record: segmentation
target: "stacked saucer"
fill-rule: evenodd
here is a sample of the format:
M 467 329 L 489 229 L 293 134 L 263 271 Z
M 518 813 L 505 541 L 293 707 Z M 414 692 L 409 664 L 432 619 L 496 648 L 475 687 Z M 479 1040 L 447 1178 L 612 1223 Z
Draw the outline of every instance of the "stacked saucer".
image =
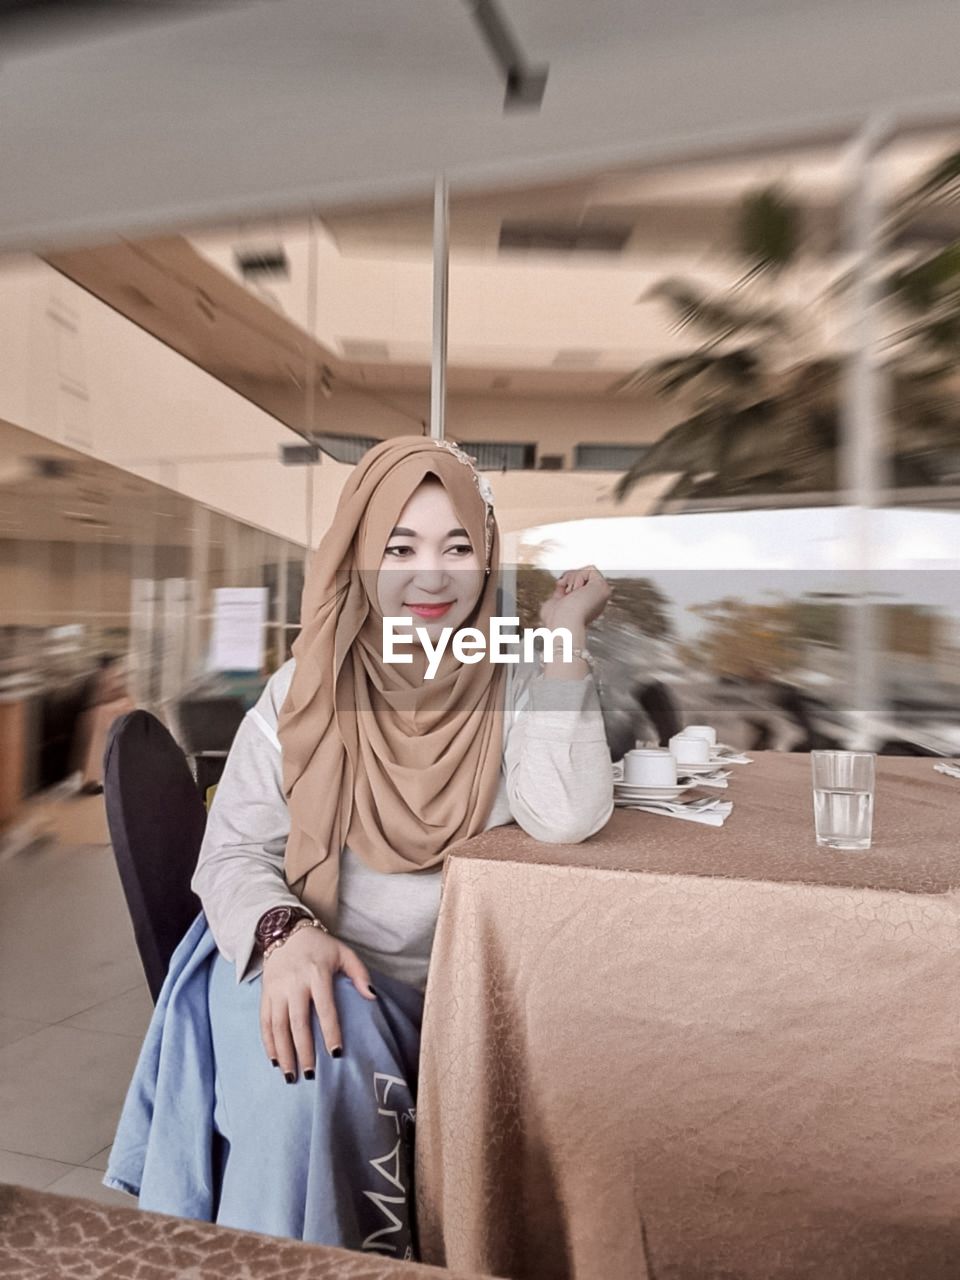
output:
M 638 748 L 627 753 L 621 766 L 614 765 L 614 799 L 623 806 L 640 802 L 665 802 L 674 801 L 695 784 L 679 779 L 675 758 L 669 750 L 658 748 Z
M 720 761 L 712 760 L 705 762 L 686 762 L 677 760 L 677 777 L 688 777 L 692 778 L 710 775 L 717 771 Z
M 614 780 L 614 797 L 616 801 L 627 803 L 645 800 L 673 800 L 695 786 L 694 782 L 678 783 L 671 785 L 655 785 L 628 783 L 621 780 Z

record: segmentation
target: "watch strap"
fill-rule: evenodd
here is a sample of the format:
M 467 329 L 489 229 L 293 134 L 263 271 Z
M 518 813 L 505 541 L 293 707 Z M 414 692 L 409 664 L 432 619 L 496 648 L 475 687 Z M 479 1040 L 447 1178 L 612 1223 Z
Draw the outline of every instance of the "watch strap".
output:
M 310 919 L 310 913 L 301 907 L 294 907 L 287 905 L 281 905 L 270 909 L 261 916 L 255 928 L 255 941 L 260 950 L 263 951 L 287 932 L 300 920 Z

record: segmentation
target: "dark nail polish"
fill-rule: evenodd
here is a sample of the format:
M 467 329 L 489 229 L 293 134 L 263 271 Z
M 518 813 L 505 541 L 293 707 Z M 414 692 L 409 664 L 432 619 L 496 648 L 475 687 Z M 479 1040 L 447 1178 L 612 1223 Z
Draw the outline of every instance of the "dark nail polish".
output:
M 313 1069 L 305 1069 L 303 1074 L 305 1079 L 309 1080 L 313 1080 L 315 1077 L 315 1073 Z
M 276 1058 L 271 1058 L 270 1060 L 272 1067 L 279 1068 L 279 1063 Z
M 331 1050 L 331 1057 L 336 1058 L 342 1057 L 342 1048 L 338 1046 Z
M 290 1072 L 285 1072 L 284 1077 L 285 1081 L 289 1084 L 294 1083 L 295 1079 L 295 1075 Z

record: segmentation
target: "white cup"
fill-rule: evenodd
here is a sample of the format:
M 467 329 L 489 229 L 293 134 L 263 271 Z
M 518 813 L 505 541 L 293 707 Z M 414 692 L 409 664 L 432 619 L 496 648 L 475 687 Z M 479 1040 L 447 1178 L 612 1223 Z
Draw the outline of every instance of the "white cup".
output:
M 690 735 L 685 731 L 669 739 L 669 749 L 679 764 L 706 764 L 710 762 L 711 747 L 706 738 Z
M 681 732 L 683 736 L 692 736 L 704 738 L 712 747 L 717 745 L 717 734 L 716 729 L 708 725 L 690 725 L 684 727 Z
M 630 750 L 623 758 L 623 780 L 631 785 L 654 786 L 675 786 L 677 781 L 676 760 L 669 750 L 656 748 Z

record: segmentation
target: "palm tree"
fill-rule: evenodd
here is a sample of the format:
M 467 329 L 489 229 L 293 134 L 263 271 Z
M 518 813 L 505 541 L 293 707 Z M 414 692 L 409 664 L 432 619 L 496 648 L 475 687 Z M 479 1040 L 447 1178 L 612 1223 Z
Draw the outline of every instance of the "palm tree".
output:
M 661 500 L 661 507 L 679 502 L 699 504 L 712 499 L 835 494 L 838 489 L 837 459 L 844 367 L 842 355 L 827 355 L 805 316 L 772 303 L 778 281 L 795 266 L 803 244 L 802 212 L 782 189 L 769 187 L 747 194 L 740 207 L 737 248 L 746 270 L 730 291 L 717 298 L 690 281 L 673 278 L 658 283 L 648 295 L 666 304 L 677 331 L 692 330 L 701 340 L 692 352 L 661 361 L 632 375 L 627 382 L 652 384 L 659 397 L 684 400 L 689 414 L 651 447 L 618 482 L 617 495 L 624 498 L 642 477 L 675 472 L 679 478 Z M 960 350 L 960 239 L 943 212 L 960 195 L 960 154 L 948 155 L 895 205 L 883 231 L 883 294 L 891 325 L 883 356 L 892 417 L 891 468 L 897 488 L 960 482 L 960 414 L 954 382 Z M 829 306 L 850 283 L 841 278 L 819 300 Z

